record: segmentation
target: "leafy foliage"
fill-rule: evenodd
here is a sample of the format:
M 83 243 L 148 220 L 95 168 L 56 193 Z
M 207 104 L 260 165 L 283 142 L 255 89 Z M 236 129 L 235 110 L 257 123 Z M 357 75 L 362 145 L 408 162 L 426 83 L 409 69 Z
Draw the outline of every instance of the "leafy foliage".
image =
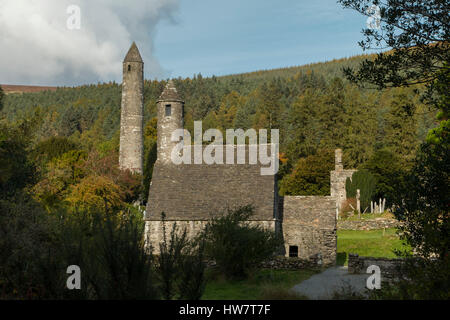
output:
M 364 59 L 371 56 L 358 56 L 305 66 L 264 71 L 239 75 L 206 78 L 198 75 L 191 78 L 174 80 L 178 90 L 185 101 L 185 126 L 192 134 L 194 120 L 203 120 L 203 129 L 216 128 L 223 130 L 229 128 L 280 128 L 280 151 L 287 159 L 280 173 L 280 178 L 291 173 L 300 159 L 315 155 L 322 149 L 342 148 L 344 152 L 344 165 L 352 169 L 364 164 L 380 146 L 411 160 L 418 145 L 435 123 L 427 107 L 417 97 L 415 90 L 423 90 L 422 86 L 376 91 L 364 91 L 342 78 L 342 67 L 355 67 Z M 58 147 L 56 141 L 67 142 L 90 155 L 96 153 L 112 166 L 119 149 L 120 97 L 120 87 L 116 82 L 72 88 L 60 88 L 52 92 L 17 94 L 8 94 L 5 98 L 2 114 L 10 124 L 30 121 L 32 143 L 30 147 L 38 152 L 45 144 L 59 156 L 70 150 Z M 166 81 L 144 81 L 144 151 L 145 174 L 143 199 L 146 198 L 156 152 L 156 101 Z M 294 189 L 284 190 L 288 194 L 299 193 L 294 184 L 290 184 Z M 47 164 L 37 163 L 38 168 L 44 168 Z M 130 197 L 140 198 L 134 194 Z
M 434 91 L 433 83 L 437 78 L 438 73 L 449 68 L 442 63 L 450 61 L 449 51 L 450 23 L 448 13 L 450 9 L 448 2 L 437 0 L 422 1 L 402 0 L 394 0 L 386 2 L 374 1 L 373 4 L 379 6 L 381 23 L 379 30 L 372 28 L 363 29 L 364 40 L 359 43 L 363 49 L 386 47 L 392 48 L 392 51 L 380 53 L 372 60 L 364 60 L 356 72 L 346 68 L 346 75 L 351 79 L 357 81 L 366 81 L 374 84 L 381 88 L 388 86 L 407 86 L 412 84 L 427 83 L 429 90 Z M 353 9 L 364 15 L 369 15 L 368 9 L 373 1 L 361 0 L 338 0 L 344 7 Z
M 205 241 L 205 252 L 207 257 L 214 260 L 222 273 L 229 279 L 240 279 L 248 277 L 250 270 L 258 265 L 257 264 L 273 256 L 282 244 L 281 239 L 272 231 L 266 230 L 261 226 L 250 221 L 253 211 L 252 206 L 245 206 L 233 210 L 229 210 L 221 216 L 213 219 L 207 223 L 201 236 Z
M 450 300 L 450 273 L 448 270 L 449 261 L 447 256 L 444 260 L 433 260 L 408 258 L 399 270 L 399 273 L 406 275 L 392 283 L 383 283 L 381 290 L 374 290 L 371 294 L 370 299 L 397 300 Z
M 34 164 L 29 159 L 27 150 L 28 144 L 24 138 L 20 129 L 10 127 L 0 122 L 0 198 L 5 198 L 14 195 L 16 191 L 23 189 L 27 184 L 33 182 L 35 177 L 35 171 Z
M 187 235 L 186 229 L 180 230 L 174 222 L 169 235 L 170 239 L 167 240 L 165 216 L 163 212 L 162 216 L 163 226 L 163 242 L 159 244 L 158 267 L 161 280 L 161 290 L 164 298 L 168 300 L 173 299 L 177 294 L 180 299 L 199 300 L 203 293 L 205 286 L 205 280 L 204 275 L 205 267 L 205 263 L 203 259 L 204 242 L 189 241 Z
M 366 37 L 360 44 L 364 49 L 386 45 L 394 50 L 378 54 L 374 60 L 363 60 L 356 72 L 347 67 L 345 71 L 347 78 L 354 82 L 375 84 L 378 88 L 395 87 L 406 87 L 419 83 L 425 84 L 427 89 L 423 97 L 429 108 L 434 107 L 439 111 L 437 117 L 440 122 L 439 127 L 429 131 L 426 140 L 421 146 L 416 156 L 412 158 L 413 166 L 406 166 L 407 173 L 404 179 L 398 179 L 399 169 L 392 165 L 379 166 L 374 163 L 367 165 L 374 171 L 389 173 L 390 169 L 394 172 L 395 192 L 390 192 L 386 186 L 381 187 L 393 198 L 395 216 L 402 222 L 403 236 L 423 260 L 411 264 L 403 271 L 406 278 L 384 292 L 383 296 L 410 299 L 448 299 L 449 269 L 449 207 L 449 137 L 450 127 L 448 118 L 449 102 L 449 44 L 450 26 L 448 13 L 450 8 L 447 1 L 433 0 L 427 1 L 394 0 L 383 3 L 379 1 L 373 2 L 381 8 L 382 27 L 379 31 L 368 29 L 362 31 Z M 405 96 L 399 96 L 400 103 L 393 104 L 393 115 L 395 119 L 399 113 L 406 115 L 414 113 L 413 106 L 405 101 Z M 351 8 L 364 14 L 368 6 L 368 0 L 339 0 L 344 7 Z M 395 135 L 400 136 L 404 134 L 397 127 L 392 130 Z M 404 135 L 403 140 L 411 147 L 411 141 L 406 137 L 412 133 Z M 405 154 L 398 149 L 395 154 L 401 154 L 404 159 Z M 390 123 L 398 125 L 395 120 Z
M 320 150 L 317 154 L 308 156 L 305 158 L 300 158 L 290 174 L 286 175 L 280 183 L 280 193 L 283 195 L 328 195 L 330 192 L 330 172 L 334 167 L 334 153 L 330 150 Z
M 405 223 L 402 228 L 406 238 L 421 255 L 425 257 L 433 255 L 443 258 L 448 255 L 448 250 L 450 247 L 450 239 L 449 235 L 450 231 L 449 208 L 449 184 L 450 180 L 449 175 L 450 170 L 449 147 L 448 140 L 449 136 L 447 131 L 444 143 L 440 144 L 436 144 L 424 143 L 417 158 L 415 166 L 409 174 L 404 185 L 397 190 L 395 201 L 396 207 L 395 213 L 397 218 Z

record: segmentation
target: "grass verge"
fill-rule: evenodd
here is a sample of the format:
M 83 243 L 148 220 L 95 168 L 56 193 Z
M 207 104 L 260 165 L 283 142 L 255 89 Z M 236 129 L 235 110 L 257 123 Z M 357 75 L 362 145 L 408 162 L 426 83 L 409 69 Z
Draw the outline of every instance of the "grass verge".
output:
M 317 272 L 313 270 L 277 270 L 263 269 L 255 272 L 249 279 L 237 281 L 228 281 L 219 275 L 209 272 L 208 275 L 208 280 L 202 300 L 281 300 L 306 299 L 306 297 L 300 296 L 290 291 L 293 286 L 307 279 Z
M 357 230 L 337 230 L 337 265 L 347 265 L 349 253 L 354 253 L 362 256 L 381 257 L 392 258 L 396 257 L 394 250 L 411 250 L 402 240 L 400 240 L 395 228 L 390 229 L 372 230 L 363 231 Z

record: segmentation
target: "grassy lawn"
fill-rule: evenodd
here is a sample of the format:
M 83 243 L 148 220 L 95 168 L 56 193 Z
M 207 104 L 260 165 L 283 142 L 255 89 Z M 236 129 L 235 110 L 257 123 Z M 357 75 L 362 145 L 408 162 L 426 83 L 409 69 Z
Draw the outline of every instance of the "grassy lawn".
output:
M 396 233 L 396 229 L 392 228 L 393 229 L 379 230 L 358 231 L 352 230 L 337 230 L 337 250 L 338 254 L 337 261 L 337 265 L 347 265 L 348 253 L 355 253 L 361 256 L 383 257 L 394 258 L 395 256 L 394 250 L 401 250 L 409 248 L 399 238 Z
M 231 299 L 242 300 L 277 299 L 300 299 L 304 298 L 295 295 L 289 292 L 289 289 L 312 276 L 317 271 L 309 270 L 274 270 L 264 269 L 256 272 L 250 279 L 239 281 L 228 281 L 217 276 L 207 282 L 204 294 L 202 300 L 233 300 Z

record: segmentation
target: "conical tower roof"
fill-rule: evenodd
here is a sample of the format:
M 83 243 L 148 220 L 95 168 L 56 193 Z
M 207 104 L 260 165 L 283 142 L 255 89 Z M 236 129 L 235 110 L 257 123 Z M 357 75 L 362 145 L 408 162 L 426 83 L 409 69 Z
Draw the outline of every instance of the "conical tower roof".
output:
M 140 62 L 142 63 L 143 61 L 139 51 L 135 43 L 136 42 L 133 42 L 126 56 L 125 57 L 124 62 Z
M 169 80 L 159 98 L 158 101 L 176 101 L 183 102 L 180 97 L 174 84 L 173 80 Z

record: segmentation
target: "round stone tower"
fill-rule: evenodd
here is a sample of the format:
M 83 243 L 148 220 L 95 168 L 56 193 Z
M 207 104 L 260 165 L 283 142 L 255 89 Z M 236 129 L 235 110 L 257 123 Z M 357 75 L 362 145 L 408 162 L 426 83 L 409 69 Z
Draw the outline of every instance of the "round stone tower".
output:
M 120 140 L 119 166 L 121 170 L 125 170 L 129 169 L 133 172 L 143 174 L 143 66 L 144 64 L 136 44 L 133 42 L 123 62 L 123 77 L 122 90 L 121 113 Z
M 174 130 L 179 129 L 183 129 L 183 111 L 184 103 L 179 96 L 172 80 L 170 79 L 157 102 L 157 116 L 158 120 L 157 127 L 157 160 L 165 164 L 169 164 L 172 163 L 171 158 L 172 149 L 180 142 L 172 142 L 171 137 Z

